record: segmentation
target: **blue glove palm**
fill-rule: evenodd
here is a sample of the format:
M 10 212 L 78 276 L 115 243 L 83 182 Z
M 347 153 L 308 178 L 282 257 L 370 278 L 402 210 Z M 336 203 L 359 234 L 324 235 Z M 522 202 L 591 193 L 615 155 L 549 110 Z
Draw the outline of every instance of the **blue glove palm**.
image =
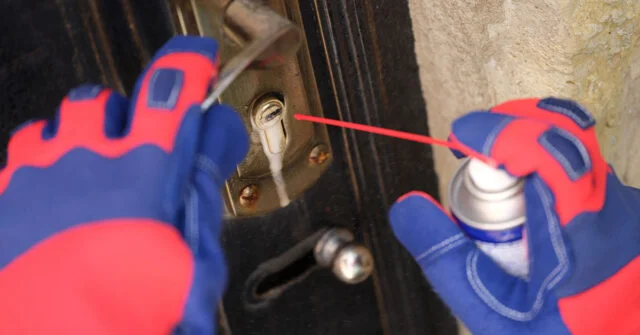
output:
M 395 234 L 420 264 L 433 287 L 473 334 L 640 334 L 640 215 L 638 190 L 622 185 L 601 156 L 593 128 L 594 120 L 581 106 L 566 100 L 549 98 L 516 100 L 495 107 L 490 111 L 473 112 L 453 123 L 451 139 L 495 160 L 510 174 L 525 178 L 526 220 L 525 230 L 529 259 L 529 276 L 525 280 L 510 276 L 479 250 L 471 240 L 463 234 L 445 210 L 425 193 L 413 192 L 401 198 L 391 210 L 390 217 Z
M 0 334 L 166 334 L 170 332 L 208 334 L 215 330 L 215 309 L 225 287 L 226 269 L 218 240 L 222 210 L 220 187 L 249 149 L 244 125 L 238 115 L 228 107 L 216 106 L 205 115 L 198 107 L 218 73 L 217 43 L 209 38 L 175 37 L 160 50 L 137 82 L 131 103 L 113 91 L 94 85 L 86 85 L 72 90 L 62 103 L 54 120 L 29 122 L 14 132 L 9 144 L 7 165 L 0 174 Z

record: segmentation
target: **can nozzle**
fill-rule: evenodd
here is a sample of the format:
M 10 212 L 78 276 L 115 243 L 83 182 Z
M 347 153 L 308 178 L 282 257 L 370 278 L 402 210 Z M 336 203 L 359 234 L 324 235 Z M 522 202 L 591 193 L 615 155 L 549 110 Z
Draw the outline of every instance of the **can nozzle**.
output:
M 467 172 L 474 185 L 479 189 L 486 192 L 498 192 L 507 189 L 517 183 L 518 179 L 510 175 L 505 171 L 501 169 L 497 169 L 493 168 L 479 160 L 475 159 L 470 159 L 468 166 Z

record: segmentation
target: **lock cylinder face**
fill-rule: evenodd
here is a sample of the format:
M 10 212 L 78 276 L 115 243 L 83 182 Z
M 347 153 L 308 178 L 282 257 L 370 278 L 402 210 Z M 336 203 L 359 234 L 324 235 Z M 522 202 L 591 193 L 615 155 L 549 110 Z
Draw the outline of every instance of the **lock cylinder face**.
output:
M 269 95 L 257 101 L 253 109 L 252 122 L 258 132 L 259 130 L 264 138 L 263 145 L 267 146 L 265 153 L 280 154 L 286 149 L 286 132 L 283 120 L 285 106 L 283 101 L 277 97 Z

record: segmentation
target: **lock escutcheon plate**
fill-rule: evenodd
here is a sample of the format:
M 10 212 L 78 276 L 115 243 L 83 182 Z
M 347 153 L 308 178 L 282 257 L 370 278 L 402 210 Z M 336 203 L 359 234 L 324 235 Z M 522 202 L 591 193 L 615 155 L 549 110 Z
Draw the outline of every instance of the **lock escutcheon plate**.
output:
M 329 166 L 332 159 L 331 149 L 326 127 L 305 122 L 296 121 L 293 116 L 296 113 L 318 116 L 322 116 L 322 109 L 307 45 L 304 40 L 296 56 L 287 58 L 281 66 L 247 70 L 238 77 L 220 97 L 221 102 L 230 105 L 240 113 L 250 137 L 250 148 L 246 159 L 238 166 L 236 171 L 226 182 L 223 193 L 225 200 L 225 217 L 244 217 L 265 214 L 278 209 L 285 205 L 281 201 L 260 136 L 260 130 L 252 125 L 252 120 L 261 101 L 268 97 L 276 97 L 282 101 L 282 123 L 286 136 L 284 147 L 281 172 L 286 194 L 293 201 L 316 182 Z M 220 43 L 220 57 L 222 65 L 241 50 L 237 37 L 233 37 L 228 31 L 234 27 L 223 26 L 221 4 L 227 0 L 172 0 L 172 10 L 174 25 L 178 33 L 215 37 Z M 265 3 L 272 9 L 302 29 L 301 15 L 296 1 L 288 0 L 270 0 Z

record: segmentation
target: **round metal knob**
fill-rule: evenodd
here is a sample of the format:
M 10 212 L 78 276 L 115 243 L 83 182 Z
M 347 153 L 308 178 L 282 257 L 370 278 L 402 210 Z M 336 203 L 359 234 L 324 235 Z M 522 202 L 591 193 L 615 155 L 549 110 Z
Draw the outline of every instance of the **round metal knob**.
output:
M 367 279 L 373 271 L 374 265 L 372 254 L 367 248 L 354 242 L 354 237 L 352 233 L 345 229 L 336 228 L 330 230 L 321 237 L 314 248 L 314 254 L 317 262 L 320 266 L 331 268 L 334 274 L 342 281 L 349 284 L 357 284 Z
M 373 259 L 371 254 L 368 249 L 360 245 L 351 244 L 342 248 L 336 257 L 333 262 L 332 270 L 337 277 L 344 282 L 351 284 L 359 283 L 367 279 L 373 271 Z

